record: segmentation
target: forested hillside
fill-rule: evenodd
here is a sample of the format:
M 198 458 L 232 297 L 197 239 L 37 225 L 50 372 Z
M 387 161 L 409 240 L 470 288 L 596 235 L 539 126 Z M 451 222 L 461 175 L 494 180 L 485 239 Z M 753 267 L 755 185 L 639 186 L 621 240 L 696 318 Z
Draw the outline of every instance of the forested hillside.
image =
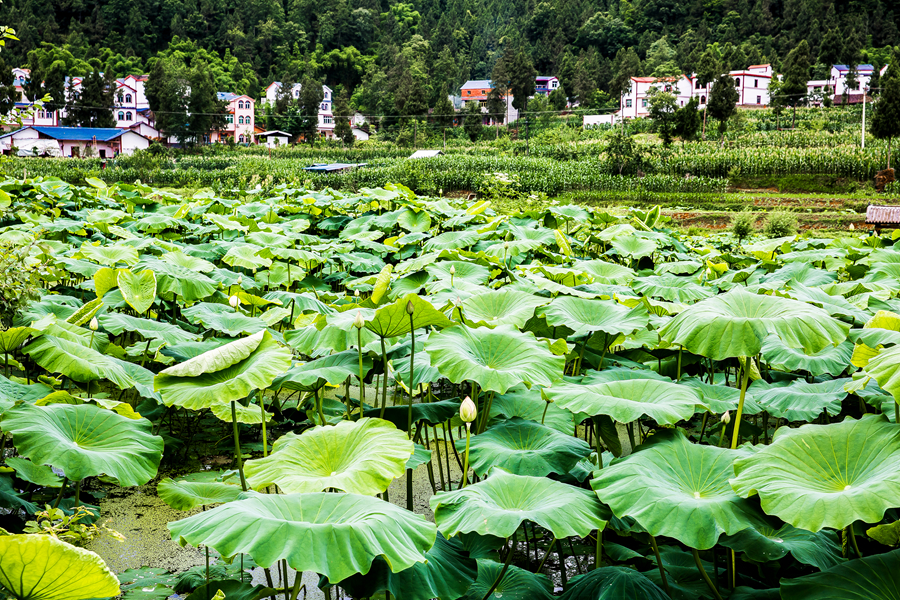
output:
M 737 69 L 765 61 L 778 65 L 792 47 L 806 39 L 816 66 L 811 75 L 820 77 L 829 63 L 884 62 L 887 52 L 881 49 L 900 42 L 897 23 L 900 12 L 893 1 L 767 0 L 414 0 L 406 3 L 381 0 L 174 0 L 8 0 L 0 6 L 0 21 L 14 27 L 20 40 L 3 53 L 7 63 L 46 70 L 57 60 L 67 73 L 82 74 L 93 66 L 118 75 L 149 71 L 153 60 L 162 53 L 208 64 L 219 88 L 257 96 L 272 79 L 314 77 L 353 95 L 354 108 L 373 114 L 413 114 L 470 78 L 488 78 L 505 49 L 525 49 L 538 72 L 559 75 L 567 93 L 588 103 L 609 101 L 631 74 L 663 75 L 696 69 L 709 45 L 721 66 Z

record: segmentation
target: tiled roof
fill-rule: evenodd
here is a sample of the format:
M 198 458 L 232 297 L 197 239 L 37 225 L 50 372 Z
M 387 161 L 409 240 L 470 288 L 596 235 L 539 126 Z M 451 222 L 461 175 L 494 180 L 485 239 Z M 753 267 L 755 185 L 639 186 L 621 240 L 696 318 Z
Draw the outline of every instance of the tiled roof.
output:
M 866 223 L 871 224 L 900 224 L 900 206 L 891 206 L 869 205 L 866 212 Z
M 477 89 L 492 88 L 492 84 L 491 80 L 484 79 L 486 80 L 469 80 L 460 88 L 464 90 L 467 89 Z

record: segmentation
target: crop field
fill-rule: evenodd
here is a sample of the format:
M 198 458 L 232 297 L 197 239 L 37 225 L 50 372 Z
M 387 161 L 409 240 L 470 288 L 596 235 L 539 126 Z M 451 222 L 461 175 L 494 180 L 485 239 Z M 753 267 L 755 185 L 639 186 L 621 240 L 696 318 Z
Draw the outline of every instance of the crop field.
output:
M 330 598 L 591 600 L 893 598 L 900 581 L 900 260 L 893 235 L 855 232 L 837 238 L 681 233 L 657 207 L 615 215 L 587 205 L 551 205 L 501 212 L 490 201 L 428 197 L 397 183 L 339 191 L 282 183 L 241 190 L 206 190 L 187 196 L 142 184 L 72 183 L 49 177 L 0 181 L 0 594 L 16 600 Z M 112 572 L 121 535 L 110 528 L 103 508 L 108 497 L 157 496 L 177 514 L 155 534 L 162 553 L 195 547 L 206 560 L 181 571 L 144 565 Z M 420 503 L 413 492 L 414 478 L 427 492 Z

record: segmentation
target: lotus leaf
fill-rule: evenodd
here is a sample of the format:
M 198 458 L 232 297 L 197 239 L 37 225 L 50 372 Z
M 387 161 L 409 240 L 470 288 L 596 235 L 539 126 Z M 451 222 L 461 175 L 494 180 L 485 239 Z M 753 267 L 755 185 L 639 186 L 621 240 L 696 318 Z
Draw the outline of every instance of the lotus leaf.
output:
M 536 296 L 525 292 L 503 288 L 499 290 L 488 291 L 474 295 L 464 300 L 462 304 L 462 314 L 467 322 L 476 326 L 496 327 L 498 325 L 509 325 L 520 328 L 534 315 L 535 308 L 547 304 L 549 299 Z
M 160 498 L 174 509 L 184 511 L 191 510 L 198 507 L 229 502 L 237 500 L 242 490 L 239 486 L 215 482 L 203 482 L 175 481 L 169 478 L 165 478 L 157 485 L 157 492 Z
M 77 382 L 85 383 L 105 378 L 121 389 L 131 388 L 136 384 L 123 367 L 114 361 L 109 356 L 75 342 L 51 335 L 42 335 L 24 348 L 23 352 L 28 355 L 40 366 L 53 373 L 59 373 Z
M 536 574 L 521 568 L 511 565 L 502 578 L 492 594 L 493 598 L 502 598 L 508 600 L 551 600 L 553 587 L 551 581 L 544 574 Z M 460 600 L 483 600 L 493 584 L 501 574 L 503 565 L 492 560 L 478 559 L 478 576 L 467 592 Z
M 126 302 L 139 314 L 145 313 L 153 304 L 156 297 L 157 280 L 152 270 L 145 269 L 135 273 L 126 269 L 119 269 L 117 276 L 117 286 Z
M 249 554 L 261 567 L 269 567 L 278 560 L 285 559 L 289 566 L 299 571 L 311 570 L 323 574 L 332 582 L 339 582 L 356 573 L 368 573 L 375 557 L 382 556 L 393 573 L 400 572 L 426 560 L 423 553 L 434 545 L 436 528 L 422 517 L 382 500 L 355 494 L 313 493 L 280 495 L 249 493 L 247 497 L 170 524 L 171 536 L 183 545 L 207 545 L 226 557 L 240 553 Z
M 564 296 L 559 296 L 547 306 L 538 309 L 537 315 L 544 317 L 550 326 L 564 326 L 574 330 L 578 334 L 600 331 L 611 336 L 610 342 L 619 334 L 630 334 L 647 326 L 648 318 L 646 309 L 640 305 L 631 309 L 612 301 L 594 300 Z
M 895 550 L 890 552 L 866 557 L 841 564 L 827 570 L 792 579 L 781 579 L 781 598 L 788 600 L 894 600 L 897 596 L 897 591 L 900 587 L 900 550 Z
M 591 415 L 606 415 L 622 423 L 629 423 L 646 415 L 662 425 L 671 425 L 690 418 L 700 408 L 705 410 L 706 407 L 700 394 L 697 390 L 670 382 L 653 379 L 629 379 L 596 384 L 582 385 L 566 383 L 554 386 L 545 391 L 547 397 L 559 406 L 574 413 L 583 413 Z
M 834 532 L 822 531 L 815 533 L 780 523 L 771 524 L 766 519 L 760 519 L 750 527 L 730 536 L 722 536 L 721 544 L 737 552 L 743 552 L 748 559 L 761 563 L 779 560 L 789 553 L 799 562 L 813 566 L 823 571 L 839 564 L 844 560 L 841 556 L 841 545 Z
M 580 575 L 572 579 L 569 583 L 569 587 L 561 597 L 561 600 L 619 600 L 627 598 L 637 600 L 669 600 L 669 596 L 658 586 L 645 576 L 633 569 L 624 567 L 611 566 L 595 569 L 584 575 Z
M 409 294 L 392 303 L 377 309 L 372 317 L 365 320 L 365 327 L 383 339 L 409 334 L 411 325 L 417 329 L 425 327 L 433 327 L 441 329 L 452 324 L 443 313 L 434 308 L 431 303 L 415 294 Z M 410 304 L 413 308 L 412 323 L 407 311 Z
M 824 410 L 830 415 L 838 415 L 841 410 L 841 402 L 848 396 L 843 385 L 851 380 L 847 378 L 832 380 L 820 383 L 811 383 L 801 380 L 771 384 L 761 380 L 754 382 L 750 389 L 756 402 L 771 415 L 791 421 L 811 421 L 820 416 Z

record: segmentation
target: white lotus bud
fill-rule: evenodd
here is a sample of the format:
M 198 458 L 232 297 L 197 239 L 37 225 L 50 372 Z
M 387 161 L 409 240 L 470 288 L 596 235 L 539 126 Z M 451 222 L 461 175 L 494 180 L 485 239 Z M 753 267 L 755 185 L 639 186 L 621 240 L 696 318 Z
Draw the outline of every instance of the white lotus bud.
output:
M 242 276 L 239 276 L 236 283 L 239 287 L 242 283 Z
M 240 301 L 237 295 L 233 295 L 229 298 L 229 302 L 230 306 L 234 309 L 237 309 L 238 306 Z
M 731 421 L 730 411 L 726 411 L 722 416 L 720 420 L 720 421 L 726 425 L 728 425 Z
M 364 319 L 360 310 L 359 312 L 358 310 L 356 318 L 354 320 L 353 324 L 357 329 L 361 329 L 364 325 Z
M 413 315 L 414 313 L 415 308 L 411 301 L 408 301 L 406 307 L 406 313 L 409 315 Z
M 97 331 L 99 327 L 99 323 L 97 317 L 96 319 L 96 316 L 91 319 L 89 323 L 89 327 L 91 331 Z
M 455 275 L 456 271 L 455 266 L 451 265 L 449 272 L 451 275 Z
M 354 295 L 357 299 L 360 295 L 360 292 L 358 289 L 354 291 Z
M 476 419 L 477 413 L 477 408 L 475 404 L 468 395 L 460 405 L 460 419 L 466 423 L 471 423 Z
M 507 241 L 505 241 L 503 245 L 505 251 L 509 249 L 509 242 Z

